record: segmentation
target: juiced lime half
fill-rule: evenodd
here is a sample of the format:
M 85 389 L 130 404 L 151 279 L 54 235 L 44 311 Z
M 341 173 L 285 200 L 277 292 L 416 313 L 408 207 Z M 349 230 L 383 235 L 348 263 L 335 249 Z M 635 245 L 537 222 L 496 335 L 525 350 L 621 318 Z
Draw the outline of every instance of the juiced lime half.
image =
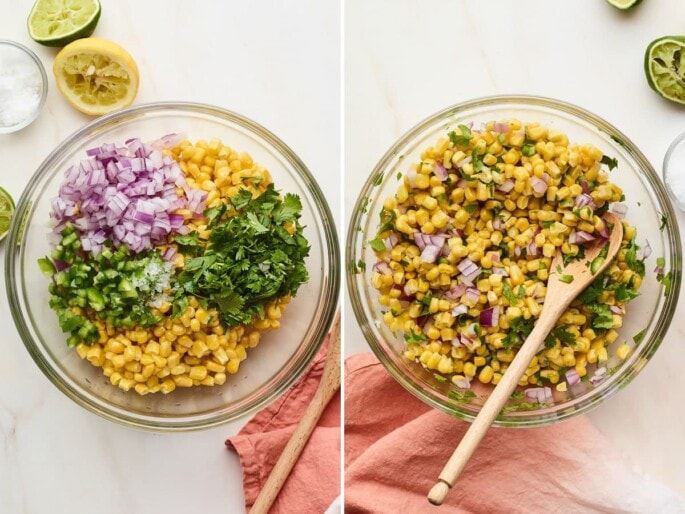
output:
M 650 87 L 665 98 L 681 104 L 685 104 L 685 36 L 664 36 L 651 42 L 645 51 L 644 67 L 647 80 Z
M 0 242 L 6 236 L 9 230 L 10 223 L 14 213 L 15 207 L 14 201 L 8 192 L 4 189 L 0 187 Z
M 92 35 L 100 18 L 101 10 L 99 0 L 37 0 L 29 15 L 27 23 L 30 37 L 37 42 L 46 46 L 57 47 L 62 47 L 73 41 Z
M 639 4 L 642 0 L 607 0 L 608 3 L 617 8 L 622 10 L 626 10 L 631 8 Z

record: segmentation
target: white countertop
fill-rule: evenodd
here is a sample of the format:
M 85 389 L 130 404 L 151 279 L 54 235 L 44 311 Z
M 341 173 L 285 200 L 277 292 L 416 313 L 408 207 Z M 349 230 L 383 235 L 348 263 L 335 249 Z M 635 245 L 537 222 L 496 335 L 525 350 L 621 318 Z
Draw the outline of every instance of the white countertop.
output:
M 188 2 L 160 0 L 102 0 L 102 16 L 94 35 L 116 40 L 132 54 L 140 69 L 141 82 L 136 104 L 164 100 L 179 100 L 209 103 L 241 113 L 271 130 L 294 150 L 315 175 L 329 202 L 340 232 L 341 220 L 339 170 L 340 146 L 340 6 L 333 0 L 226 2 L 211 1 Z M 63 395 L 42 375 L 25 350 L 13 324 L 4 292 L 0 297 L 1 358 L 0 363 L 0 513 L 109 514 L 155 512 L 182 513 L 244 513 L 241 471 L 237 457 L 223 446 L 227 436 L 237 433 L 247 419 L 206 431 L 182 434 L 158 434 L 125 428 L 87 412 Z M 58 50 L 42 47 L 29 39 L 25 23 L 33 1 L 0 0 L 0 37 L 23 43 L 39 55 L 49 75 L 49 94 L 42 114 L 30 127 L 11 135 L 0 135 L 0 184 L 17 199 L 38 165 L 59 142 L 92 119 L 70 108 L 55 88 L 50 67 Z M 0 257 L 4 268 L 5 248 L 0 244 Z M 5 290 L 4 275 L 0 276 L 0 288 Z
M 512 0 L 488 1 L 348 0 L 346 4 L 345 35 L 346 126 L 345 133 L 345 212 L 351 212 L 362 185 L 381 156 L 403 134 L 422 119 L 447 106 L 481 96 L 500 94 L 531 94 L 557 98 L 584 107 L 620 128 L 645 154 L 658 172 L 668 145 L 685 127 L 685 108 L 661 99 L 647 86 L 642 65 L 645 48 L 656 37 L 684 33 L 685 3 L 680 0 L 646 0 L 631 12 L 620 12 L 601 0 Z M 629 386 L 588 415 L 600 430 L 640 468 L 685 496 L 685 441 L 682 428 L 685 423 L 682 396 L 685 386 L 683 339 L 685 328 L 685 302 L 681 301 L 671 327 L 661 347 L 640 375 Z M 347 354 L 368 350 L 348 300 L 345 305 L 345 347 Z M 681 230 L 685 230 L 685 215 L 678 215 Z

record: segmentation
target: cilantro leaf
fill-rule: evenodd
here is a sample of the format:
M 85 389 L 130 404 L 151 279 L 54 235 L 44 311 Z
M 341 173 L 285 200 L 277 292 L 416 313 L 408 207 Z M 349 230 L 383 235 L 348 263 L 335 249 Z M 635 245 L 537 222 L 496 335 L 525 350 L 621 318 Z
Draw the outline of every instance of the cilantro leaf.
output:
M 596 329 L 610 329 L 614 327 L 614 323 L 613 316 L 608 305 L 604 304 L 595 303 L 586 305 L 586 308 L 591 312 L 595 314 L 591 322 L 591 326 Z
M 607 165 L 610 171 L 614 169 L 618 166 L 618 162 L 616 158 L 612 158 L 606 155 L 603 155 L 601 159 L 601 163 Z
M 461 134 L 459 135 L 454 131 L 450 131 L 448 134 L 449 139 L 454 145 L 463 146 L 468 146 L 472 138 L 472 134 L 470 129 L 466 126 L 461 124 L 457 126 Z

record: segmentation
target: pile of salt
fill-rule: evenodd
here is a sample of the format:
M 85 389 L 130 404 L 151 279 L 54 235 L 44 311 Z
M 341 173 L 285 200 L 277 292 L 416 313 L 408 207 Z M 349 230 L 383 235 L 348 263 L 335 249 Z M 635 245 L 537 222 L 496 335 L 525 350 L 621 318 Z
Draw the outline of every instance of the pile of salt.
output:
M 27 53 L 19 47 L 12 44 L 0 44 L 0 132 L 11 132 L 25 126 L 34 118 L 41 106 L 44 85 L 43 80 L 43 75 L 38 63 Z

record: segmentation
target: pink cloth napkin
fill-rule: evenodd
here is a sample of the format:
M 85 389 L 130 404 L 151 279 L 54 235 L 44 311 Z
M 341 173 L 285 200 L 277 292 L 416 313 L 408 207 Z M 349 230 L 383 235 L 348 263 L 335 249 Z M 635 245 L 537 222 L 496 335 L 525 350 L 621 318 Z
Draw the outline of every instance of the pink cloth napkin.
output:
M 226 441 L 226 445 L 238 454 L 242 465 L 246 507 L 248 511 L 253 503 L 317 389 L 323 370 L 328 342 L 327 340 L 310 367 L 300 380 L 275 402 L 255 416 L 239 433 Z M 293 470 L 285 483 L 270 512 L 274 514 L 322 514 L 340 493 L 340 410 L 341 408 L 339 392 L 327 406 Z
M 509 514 L 564 513 L 580 514 L 587 513 L 685 513 L 685 502 L 670 489 L 632 470 L 630 466 L 584 416 L 548 427 L 528 429 L 490 429 L 442 507 L 429 505 L 426 496 L 469 424 L 427 406 L 404 390 L 371 354 L 358 354 L 347 359 L 345 366 L 345 510 L 346 514 L 365 513 L 505 513 Z

